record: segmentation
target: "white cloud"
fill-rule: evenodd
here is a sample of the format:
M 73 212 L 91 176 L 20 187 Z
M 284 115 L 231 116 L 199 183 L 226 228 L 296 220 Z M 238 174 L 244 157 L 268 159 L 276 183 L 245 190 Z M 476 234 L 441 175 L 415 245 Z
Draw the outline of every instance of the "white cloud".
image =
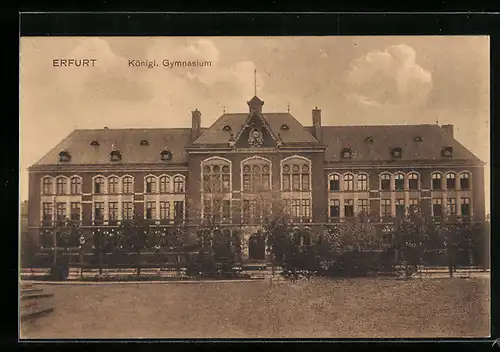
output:
M 347 85 L 350 95 L 358 97 L 359 103 L 371 105 L 384 105 L 382 104 L 394 105 L 401 104 L 413 106 L 422 104 L 426 99 L 431 89 L 432 81 L 431 74 L 416 63 L 416 53 L 414 49 L 407 45 L 401 44 L 387 47 L 384 51 L 373 51 L 351 62 L 351 67 L 347 77 Z

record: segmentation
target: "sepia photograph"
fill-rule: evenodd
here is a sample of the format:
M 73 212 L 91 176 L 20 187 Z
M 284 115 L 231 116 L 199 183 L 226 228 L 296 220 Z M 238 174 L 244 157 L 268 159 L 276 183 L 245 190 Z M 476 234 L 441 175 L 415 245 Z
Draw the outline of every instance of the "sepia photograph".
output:
M 440 338 L 487 338 L 490 334 L 490 40 L 488 36 L 451 36 L 87 37 L 20 37 L 20 126 L 19 339 L 209 339 Z

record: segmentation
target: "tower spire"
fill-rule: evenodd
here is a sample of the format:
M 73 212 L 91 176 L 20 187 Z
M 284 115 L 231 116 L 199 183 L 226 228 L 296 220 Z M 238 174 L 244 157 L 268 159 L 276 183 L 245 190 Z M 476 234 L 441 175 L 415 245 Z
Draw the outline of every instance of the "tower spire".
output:
M 254 96 L 256 96 L 256 69 L 254 69 Z

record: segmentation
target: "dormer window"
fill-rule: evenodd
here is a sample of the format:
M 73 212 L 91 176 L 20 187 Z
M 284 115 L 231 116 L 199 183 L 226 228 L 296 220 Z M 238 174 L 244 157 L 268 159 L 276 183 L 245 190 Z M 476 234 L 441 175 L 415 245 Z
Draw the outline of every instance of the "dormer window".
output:
M 169 150 L 165 149 L 163 151 L 162 149 L 161 155 L 161 159 L 164 161 L 168 161 L 172 160 L 172 154 Z
M 92 146 L 99 146 L 100 145 L 98 141 L 97 140 L 93 140 L 90 144 Z
M 140 143 L 141 146 L 148 146 L 149 144 L 147 140 L 142 140 Z
M 422 142 L 422 137 L 418 136 L 416 136 L 415 138 L 414 136 L 414 141 L 417 142 Z
M 365 142 L 369 143 L 373 143 L 373 138 L 370 136 L 369 136 L 365 138 Z
M 232 130 L 230 126 L 228 125 L 226 125 L 223 127 L 223 131 L 231 131 Z
M 453 148 L 449 146 L 442 148 L 442 156 L 445 157 L 452 157 L 453 149 Z
M 351 159 L 352 157 L 352 151 L 348 148 L 344 148 L 342 151 L 341 155 L 343 159 Z
M 286 124 L 282 124 L 281 126 L 281 130 L 289 130 L 289 126 Z
M 121 154 L 119 150 L 113 150 L 113 152 L 112 150 L 110 154 L 111 160 L 112 161 L 120 161 L 122 158 Z
M 71 157 L 68 151 L 66 150 L 64 150 L 59 153 L 59 161 L 62 162 L 66 162 L 70 161 Z
M 402 149 L 399 147 L 395 147 L 397 148 L 393 148 L 391 152 L 393 158 L 401 158 L 402 156 Z

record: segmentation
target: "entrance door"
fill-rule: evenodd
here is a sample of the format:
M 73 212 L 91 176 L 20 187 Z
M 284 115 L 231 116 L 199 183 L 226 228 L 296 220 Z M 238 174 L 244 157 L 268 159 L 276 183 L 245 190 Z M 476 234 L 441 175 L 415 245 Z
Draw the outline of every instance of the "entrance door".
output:
M 265 243 L 264 238 L 257 234 L 253 235 L 249 238 L 249 259 L 252 260 L 265 260 Z

